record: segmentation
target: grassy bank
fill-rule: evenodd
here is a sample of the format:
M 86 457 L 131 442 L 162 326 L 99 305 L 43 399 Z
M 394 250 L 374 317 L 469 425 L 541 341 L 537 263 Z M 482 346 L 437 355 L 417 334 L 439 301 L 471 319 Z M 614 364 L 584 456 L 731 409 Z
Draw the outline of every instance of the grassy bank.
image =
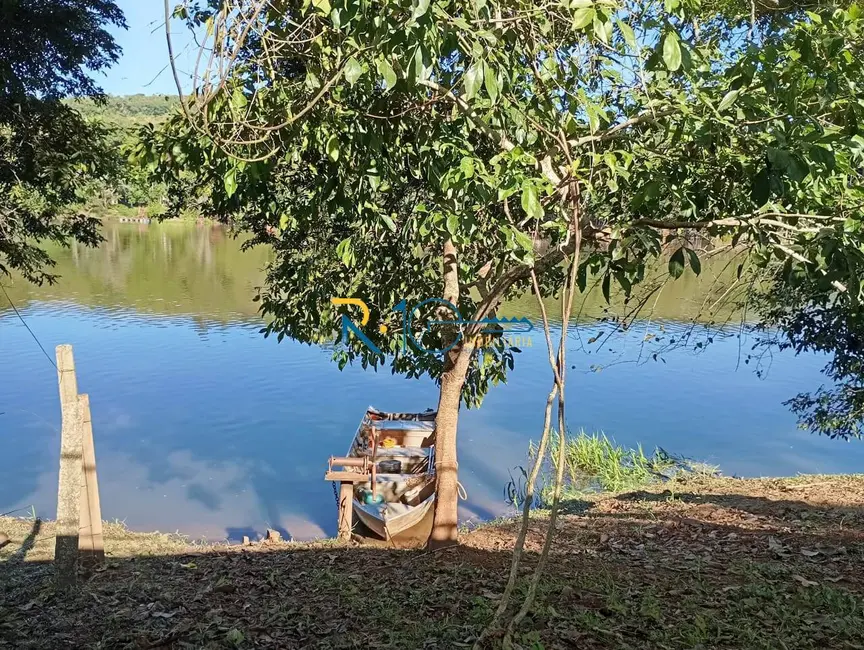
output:
M 805 476 L 789 479 L 737 479 L 684 475 L 676 480 L 615 494 L 595 494 L 568 502 L 537 603 L 517 638 L 522 648 L 862 648 L 864 620 L 864 476 Z M 502 521 L 467 533 L 460 548 L 434 553 L 340 546 L 334 543 L 195 547 L 174 536 L 134 534 L 115 526 L 107 530 L 108 561 L 68 602 L 53 592 L 50 563 L 33 561 L 50 559 L 50 526 L 38 530 L 27 553 L 20 550 L 32 523 L 1 521 L 0 531 L 17 526 L 12 542 L 0 551 L 0 642 L 12 647 L 327 648 L 455 648 L 470 644 L 492 613 L 505 581 L 516 524 Z M 529 570 L 536 558 L 545 522 L 542 516 L 533 519 L 528 542 Z
M 648 456 L 642 447 L 628 448 L 618 444 L 603 433 L 588 434 L 583 431 L 568 434 L 561 454 L 561 438 L 554 430 L 550 435 L 549 443 L 538 479 L 533 506 L 543 509 L 551 503 L 559 459 L 563 458 L 562 499 L 571 501 L 587 498 L 599 492 L 619 492 L 638 489 L 654 484 L 664 482 L 682 473 L 691 477 L 719 475 L 719 467 L 671 455 L 658 447 Z M 523 468 L 520 477 L 511 481 L 507 489 L 510 501 L 519 508 L 526 498 L 527 471 Z M 529 445 L 529 458 L 533 464 L 538 451 L 538 445 L 532 441 Z

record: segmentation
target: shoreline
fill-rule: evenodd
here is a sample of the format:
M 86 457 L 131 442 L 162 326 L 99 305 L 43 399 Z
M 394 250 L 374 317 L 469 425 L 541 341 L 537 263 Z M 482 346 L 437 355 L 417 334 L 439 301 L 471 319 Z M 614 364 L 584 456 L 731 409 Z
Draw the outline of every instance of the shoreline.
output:
M 546 570 L 539 586 L 535 606 L 513 640 L 524 648 L 586 647 L 603 649 L 723 647 L 728 648 L 859 648 L 864 621 L 864 475 L 802 475 L 792 478 L 745 479 L 697 476 L 684 477 L 632 491 L 567 500 Z M 37 538 L 25 562 L 11 558 L 20 548 L 20 539 L 0 551 L 0 640 L 16 648 L 73 647 L 353 648 L 374 647 L 403 649 L 470 647 L 492 616 L 507 578 L 517 519 L 491 521 L 463 534 L 457 547 L 437 552 L 368 547 L 334 541 L 261 543 L 250 547 L 221 545 L 196 546 L 172 535 L 135 533 L 107 526 L 105 564 L 89 576 L 81 575 L 78 591 L 65 597 L 54 592 L 52 563 L 37 560 L 42 540 Z M 537 512 L 530 522 L 523 570 L 514 596 L 517 606 L 524 596 L 547 523 L 546 512 Z
M 269 528 L 256 539 L 245 541 L 195 539 L 183 532 L 141 531 L 130 529 L 121 519 L 103 521 L 106 557 L 124 558 L 168 554 L 187 554 L 273 548 L 288 546 L 296 549 L 317 548 L 326 545 L 353 547 L 367 544 L 371 548 L 388 548 L 388 543 L 384 540 L 365 538 L 355 532 L 350 542 L 340 542 L 335 536 L 304 540 L 284 539 L 276 532 L 277 539 L 268 539 Z M 563 492 L 561 514 L 573 514 L 598 503 L 608 502 L 626 494 L 650 494 L 676 485 L 697 486 L 735 486 L 748 493 L 771 485 L 792 495 L 800 491 L 802 496 L 812 495 L 810 489 L 847 482 L 859 485 L 864 493 L 864 473 L 858 474 L 801 474 L 789 477 L 729 477 L 721 475 L 699 474 L 679 475 L 666 481 L 646 484 L 619 492 L 607 491 Z M 53 540 L 54 520 L 30 516 L 21 517 L 0 516 L 0 535 L 6 535 L 8 542 L 0 536 L 0 566 L 10 555 L 19 551 L 24 539 L 31 537 L 33 541 L 27 544 L 26 561 L 40 562 L 53 560 Z M 460 524 L 460 539 L 488 528 L 518 526 L 522 513 L 514 507 L 512 512 L 487 521 L 470 521 Z M 543 506 L 532 508 L 531 519 L 542 519 L 548 516 L 549 510 Z M 400 550 L 410 550 L 410 546 L 397 546 Z M 675 491 L 671 490 L 669 495 L 674 499 Z M 38 530 L 33 526 L 39 521 Z

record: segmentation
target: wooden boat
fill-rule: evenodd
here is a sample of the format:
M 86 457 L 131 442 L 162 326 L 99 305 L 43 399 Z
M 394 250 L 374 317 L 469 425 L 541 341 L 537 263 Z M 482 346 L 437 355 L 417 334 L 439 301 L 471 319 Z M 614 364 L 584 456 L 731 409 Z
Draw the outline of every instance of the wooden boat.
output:
M 435 498 L 435 419 L 438 413 L 430 410 L 424 413 L 388 413 L 369 407 L 360 423 L 348 453 L 348 457 L 362 460 L 362 465 L 353 471 L 368 471 L 368 479 L 354 484 L 354 511 L 365 526 L 378 535 L 388 540 L 411 529 L 422 521 L 434 504 Z

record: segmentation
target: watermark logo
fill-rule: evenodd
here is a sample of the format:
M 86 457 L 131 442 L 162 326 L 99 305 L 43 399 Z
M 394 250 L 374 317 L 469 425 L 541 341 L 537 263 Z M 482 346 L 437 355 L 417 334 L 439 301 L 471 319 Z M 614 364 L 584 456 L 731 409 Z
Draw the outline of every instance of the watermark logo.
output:
M 446 353 L 465 338 L 465 329 L 469 327 L 478 333 L 473 334 L 470 342 L 474 347 L 481 348 L 490 346 L 503 338 L 506 344 L 512 347 L 530 347 L 533 343 L 530 333 L 535 327 L 527 317 L 501 318 L 494 317 L 477 320 L 464 319 L 456 306 L 450 301 L 440 298 L 428 298 L 408 308 L 405 299 L 393 306 L 391 310 L 402 314 L 402 349 L 406 352 L 409 342 L 417 351 L 433 354 Z M 363 300 L 358 298 L 332 297 L 331 304 L 338 306 L 355 306 L 361 309 L 361 318 L 359 327 L 347 314 L 341 314 L 341 330 L 339 340 L 347 340 L 351 333 L 374 353 L 384 357 L 383 351 L 361 330 L 369 323 L 371 311 Z M 455 333 L 451 343 L 430 348 L 422 342 L 426 334 L 437 328 L 444 328 Z M 436 315 L 422 323 L 417 320 L 424 312 L 431 310 Z M 387 324 L 382 324 L 377 328 L 382 335 L 389 331 Z

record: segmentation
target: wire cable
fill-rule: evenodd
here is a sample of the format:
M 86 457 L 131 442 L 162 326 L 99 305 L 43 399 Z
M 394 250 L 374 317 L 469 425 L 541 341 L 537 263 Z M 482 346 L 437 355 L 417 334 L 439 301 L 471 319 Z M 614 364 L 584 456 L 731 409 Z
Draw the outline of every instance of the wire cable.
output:
M 0 284 L 0 287 L 13 310 L 21 322 L 30 334 L 52 366 L 57 369 L 56 363 L 47 352 L 35 334 L 28 325 L 7 293 L 4 285 Z

